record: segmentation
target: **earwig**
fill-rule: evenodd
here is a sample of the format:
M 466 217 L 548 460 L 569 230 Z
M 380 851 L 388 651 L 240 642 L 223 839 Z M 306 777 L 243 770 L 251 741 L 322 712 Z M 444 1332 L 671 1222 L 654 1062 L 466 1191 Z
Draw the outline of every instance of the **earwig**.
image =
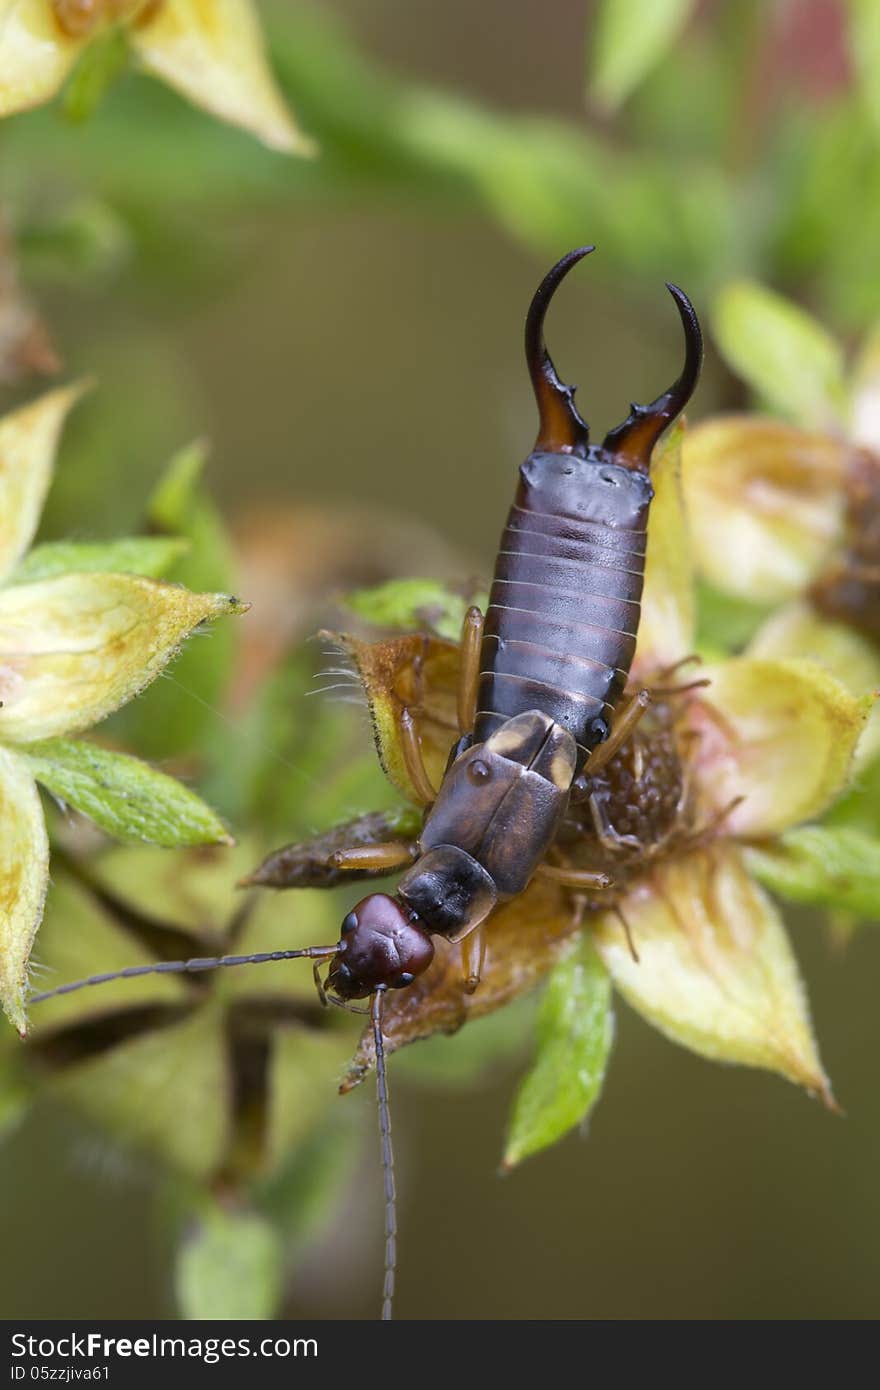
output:
M 321 1001 L 369 1015 L 375 1046 L 385 1202 L 385 1271 L 382 1318 L 391 1317 L 396 1261 L 395 1195 L 382 1012 L 386 991 L 407 988 L 434 960 L 433 935 L 458 943 L 481 931 L 495 908 L 522 893 L 537 872 L 581 892 L 611 887 L 609 875 L 544 864 L 574 792 L 589 801 L 591 780 L 632 732 L 651 700 L 646 690 L 620 706 L 635 652 L 645 565 L 652 451 L 663 431 L 684 409 L 697 383 L 703 350 L 698 318 L 685 293 L 668 283 L 684 328 L 685 361 L 678 379 L 649 405 L 633 405 L 627 418 L 595 446 L 574 403 L 574 388 L 561 382 L 544 341 L 544 320 L 553 295 L 570 269 L 595 248 L 586 246 L 566 254 L 546 275 L 532 301 L 525 324 L 525 353 L 539 411 L 539 430 L 533 450 L 520 469 L 519 486 L 501 538 L 487 612 L 469 609 L 462 634 L 462 672 L 457 706 L 459 729 L 441 785 L 436 792 L 424 767 L 413 713 L 404 709 L 400 728 L 404 760 L 426 810 L 417 841 L 374 840 L 366 833 L 350 846 L 333 843 L 318 881 L 327 885 L 343 875 L 375 877 L 405 869 L 394 895 L 371 893 L 346 914 L 338 943 L 298 950 L 164 962 L 91 977 L 33 996 L 32 1004 L 111 980 L 153 973 L 182 973 L 301 958 L 312 959 Z M 308 881 L 302 858 L 279 853 L 247 882 L 292 886 Z M 477 988 L 484 941 L 477 934 L 466 948 L 467 989 Z M 353 1001 L 370 999 L 366 1011 Z

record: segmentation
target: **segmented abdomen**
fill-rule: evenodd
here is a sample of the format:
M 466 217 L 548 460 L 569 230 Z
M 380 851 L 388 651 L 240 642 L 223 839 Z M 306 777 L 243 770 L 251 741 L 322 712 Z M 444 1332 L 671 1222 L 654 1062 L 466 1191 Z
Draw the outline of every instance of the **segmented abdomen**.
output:
M 647 504 L 631 515 L 635 528 L 536 510 L 521 494 L 512 508 L 501 541 L 484 627 L 475 740 L 482 743 L 507 717 L 537 708 L 571 731 L 578 745 L 580 767 L 590 751 L 603 737 L 627 680 L 635 649 L 645 565 Z M 583 504 L 570 510 L 589 511 Z

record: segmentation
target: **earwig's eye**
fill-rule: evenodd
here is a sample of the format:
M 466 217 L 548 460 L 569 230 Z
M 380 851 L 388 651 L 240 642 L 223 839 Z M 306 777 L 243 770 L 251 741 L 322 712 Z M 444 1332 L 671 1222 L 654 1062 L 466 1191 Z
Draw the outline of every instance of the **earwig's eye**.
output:
M 590 732 L 591 738 L 600 743 L 607 739 L 609 732 L 609 727 L 606 721 L 601 718 L 595 718 L 590 725 Z
M 402 988 L 407 986 L 412 983 L 415 977 L 411 972 L 402 972 L 393 983 L 393 988 Z
M 358 918 L 356 913 L 353 911 L 346 915 L 341 926 L 341 935 L 344 936 L 350 933 L 356 929 L 358 924 Z
M 468 775 L 472 782 L 479 784 L 484 783 L 491 777 L 491 771 L 487 763 L 480 759 L 475 759 L 469 763 L 467 770 Z

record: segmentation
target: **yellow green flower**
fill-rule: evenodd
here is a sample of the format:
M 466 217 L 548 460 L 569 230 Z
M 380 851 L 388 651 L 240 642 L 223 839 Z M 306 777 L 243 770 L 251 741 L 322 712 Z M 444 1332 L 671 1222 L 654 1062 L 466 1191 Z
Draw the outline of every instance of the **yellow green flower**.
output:
M 160 79 L 212 115 L 246 129 L 271 148 L 290 153 L 310 154 L 314 147 L 296 125 L 275 82 L 266 57 L 256 6 L 249 0 L 0 0 L 0 116 L 14 114 L 53 99 L 83 58 L 115 68 L 130 58 L 145 72 Z
M 556 846 L 573 867 L 602 868 L 615 878 L 615 888 L 577 903 L 568 892 L 537 877 L 523 895 L 489 919 L 487 965 L 476 994 L 466 995 L 459 948 L 439 944 L 437 963 L 415 985 L 392 996 L 385 1009 L 390 1050 L 498 1007 L 551 971 L 539 1035 L 537 1060 L 520 1093 L 508 1142 L 508 1163 L 551 1142 L 583 1116 L 597 1097 L 609 1041 L 607 982 L 665 1035 L 707 1058 L 770 1069 L 834 1104 L 812 1031 L 805 990 L 781 914 L 752 871 L 765 868 L 788 835 L 817 820 L 845 786 L 871 704 L 867 688 L 854 695 L 819 664 L 751 651 L 692 669 L 683 663 L 696 652 L 693 559 L 680 489 L 680 430 L 668 442 L 652 471 L 656 494 L 652 509 L 642 621 L 631 689 L 643 685 L 655 691 L 653 707 L 634 736 L 597 778 L 594 786 L 607 819 L 602 838 L 587 812 L 574 805 Z M 411 701 L 414 670 L 423 683 L 418 719 L 427 765 L 439 777 L 454 731 L 455 645 L 432 636 L 406 635 L 377 644 L 349 641 L 348 647 L 366 687 L 383 765 L 399 789 L 409 790 L 397 735 L 400 708 Z M 346 1084 L 354 1084 L 372 1062 L 372 1040 L 365 1035 Z M 564 1004 L 577 987 L 583 1008 L 573 1016 Z M 389 622 L 387 589 L 379 596 L 384 621 Z M 585 946 L 574 944 L 581 923 L 587 926 Z M 596 1019 L 584 1036 L 583 1009 Z M 368 597 L 361 595 L 357 609 L 369 616 Z M 405 627 L 405 602 L 397 612 Z
M 0 851 L 0 999 L 11 1020 L 22 1032 L 25 1027 L 25 991 L 30 950 L 42 916 L 49 871 L 49 842 L 37 785 L 38 781 L 64 805 L 79 809 L 115 838 L 175 846 L 230 840 L 223 823 L 197 795 L 170 777 L 132 757 L 74 738 L 128 701 L 161 672 L 190 633 L 210 619 L 243 611 L 238 600 L 226 594 L 198 593 L 154 579 L 180 554 L 181 543 L 171 538 L 143 537 L 102 544 L 47 543 L 29 550 L 51 480 L 56 449 L 64 419 L 83 389 L 77 386 L 55 390 L 0 420 Z
M 752 643 L 754 653 L 806 658 L 821 663 L 854 691 L 880 687 L 880 328 L 868 334 L 847 371 L 842 349 L 807 312 L 755 283 L 744 281 L 729 285 L 717 298 L 713 327 L 722 355 L 775 415 L 742 413 L 709 418 L 690 430 L 683 449 L 683 480 L 697 571 L 714 590 L 750 604 L 767 619 Z M 880 750 L 880 710 L 860 748 L 860 761 L 869 762 Z

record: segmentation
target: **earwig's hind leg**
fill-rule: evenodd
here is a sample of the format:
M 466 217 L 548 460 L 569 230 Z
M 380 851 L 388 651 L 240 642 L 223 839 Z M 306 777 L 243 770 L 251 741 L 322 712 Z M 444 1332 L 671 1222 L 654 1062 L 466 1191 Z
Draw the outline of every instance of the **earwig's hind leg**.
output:
M 418 856 L 418 846 L 415 842 L 391 841 L 370 846 L 360 846 L 336 850 L 328 857 L 328 863 L 332 868 L 342 871 L 392 871 L 396 868 L 411 864 Z
M 625 849 L 642 849 L 642 844 L 636 836 L 619 834 L 610 823 L 605 808 L 595 794 L 590 794 L 588 802 L 592 821 L 600 844 L 611 853 L 620 852 Z
M 473 605 L 467 611 L 463 622 L 461 638 L 461 669 L 457 694 L 457 718 L 460 735 L 472 732 L 475 720 L 480 668 L 480 661 L 484 620 L 480 609 Z
M 587 776 L 591 776 L 609 761 L 632 733 L 651 703 L 651 692 L 645 688 L 637 692 L 616 717 L 609 737 L 592 751 L 586 765 L 585 771 Z
M 473 994 L 479 986 L 486 956 L 486 935 L 483 927 L 478 927 L 465 937 L 462 943 L 462 959 L 464 978 L 464 988 L 466 993 Z
M 422 754 L 420 738 L 412 714 L 408 708 L 403 708 L 399 721 L 403 756 L 406 769 L 415 792 L 424 805 L 431 805 L 436 799 L 436 791 L 426 770 Z

